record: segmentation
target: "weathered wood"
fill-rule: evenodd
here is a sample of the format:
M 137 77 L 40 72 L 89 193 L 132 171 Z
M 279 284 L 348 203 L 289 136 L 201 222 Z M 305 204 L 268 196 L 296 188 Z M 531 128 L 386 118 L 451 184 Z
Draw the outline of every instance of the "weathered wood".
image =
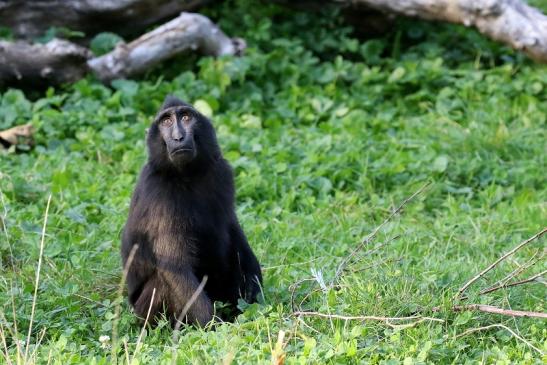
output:
M 12 146 L 16 146 L 22 144 L 31 145 L 35 142 L 33 140 L 34 128 L 32 124 L 28 123 L 23 125 L 16 126 L 6 130 L 0 131 L 0 150 L 4 149 L 8 149 Z
M 45 44 L 31 44 L 24 41 L 10 42 L 0 40 L 0 86 L 9 85 L 25 88 L 32 88 L 65 83 L 77 80 L 84 76 L 88 71 L 86 61 L 91 57 L 91 53 L 88 49 L 64 40 L 54 39 Z
M 137 75 L 165 60 L 183 52 L 198 52 L 205 55 L 215 56 L 240 54 L 245 47 L 245 41 L 236 38 L 232 39 L 227 36 L 212 22 L 207 17 L 193 13 L 181 13 L 178 17 L 131 42 L 118 44 L 112 52 L 94 59 L 88 49 L 65 40 L 55 39 L 45 44 L 30 44 L 24 41 L 10 42 L 0 40 L 0 85 L 10 85 L 25 88 L 35 88 L 50 85 L 56 85 L 76 81 L 91 71 L 105 83 L 117 78 L 125 78 Z
M 521 50 L 535 60 L 542 62 L 547 62 L 547 17 L 535 8 L 520 0 L 331 0 L 325 2 L 358 9 L 373 9 L 388 13 L 421 18 L 429 20 L 439 20 L 476 27 L 479 32 L 492 39 L 506 44 L 517 50 Z M 272 0 L 274 1 L 292 5 L 299 4 L 303 6 L 317 7 L 319 3 L 308 0 L 289 1 L 285 0 Z
M 193 13 L 182 13 L 180 16 L 131 42 L 127 44 L 119 43 L 113 51 L 101 57 L 90 59 L 88 65 L 98 78 L 105 82 L 118 78 L 122 78 L 141 73 L 162 61 L 182 52 L 189 51 L 211 56 L 232 55 L 241 53 L 245 45 L 244 41 L 229 38 L 213 23 L 207 17 Z
M 100 32 L 109 31 L 122 35 L 136 35 L 152 25 L 168 20 L 183 11 L 193 11 L 210 0 L 114 0 L 110 1 L 100 0 L 34 0 L 30 1 L 18 0 L 0 0 L 0 25 L 11 28 L 16 38 L 32 38 L 42 34 L 51 27 L 63 27 L 84 32 L 88 37 Z

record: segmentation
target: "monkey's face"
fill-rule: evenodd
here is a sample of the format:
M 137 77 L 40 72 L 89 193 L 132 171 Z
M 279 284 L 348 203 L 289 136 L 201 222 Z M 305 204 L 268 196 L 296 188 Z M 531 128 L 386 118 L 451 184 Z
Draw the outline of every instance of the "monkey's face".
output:
M 157 117 L 156 122 L 161 136 L 165 144 L 167 157 L 176 165 L 184 165 L 190 162 L 196 158 L 198 151 L 195 140 L 195 130 L 197 129 L 198 117 L 197 113 L 193 108 L 186 106 L 175 106 L 162 111 Z
M 198 171 L 204 171 L 221 156 L 213 125 L 209 120 L 190 105 L 172 96 L 168 96 L 148 131 L 147 142 L 149 153 L 149 162 L 157 169 L 165 171 L 175 168 L 179 173 L 192 174 Z

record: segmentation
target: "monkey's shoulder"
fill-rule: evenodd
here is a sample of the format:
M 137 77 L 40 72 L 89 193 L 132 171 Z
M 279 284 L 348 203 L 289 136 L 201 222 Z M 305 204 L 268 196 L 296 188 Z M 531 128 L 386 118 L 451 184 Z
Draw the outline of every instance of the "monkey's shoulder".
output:
M 229 213 L 233 210 L 234 193 L 232 172 L 230 166 L 224 161 L 210 174 L 200 180 L 188 181 L 183 178 L 156 173 L 151 167 L 145 166 L 142 171 L 132 198 L 130 213 L 136 212 L 140 215 L 161 214 L 179 218 L 184 217 L 202 217 L 208 214 L 213 218 L 222 212 Z

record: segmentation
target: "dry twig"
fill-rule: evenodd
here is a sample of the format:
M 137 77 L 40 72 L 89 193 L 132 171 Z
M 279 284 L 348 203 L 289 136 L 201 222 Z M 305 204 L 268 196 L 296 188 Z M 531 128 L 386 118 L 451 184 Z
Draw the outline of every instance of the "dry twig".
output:
M 547 270 L 545 270 L 532 276 L 526 279 L 510 283 L 506 283 L 499 285 L 491 287 L 487 289 L 482 290 L 479 294 L 486 294 L 503 288 L 507 288 L 532 282 L 544 275 L 547 274 Z
M 475 304 L 470 304 L 468 305 L 455 305 L 449 308 L 451 310 L 455 312 L 468 311 L 478 311 L 516 317 L 540 318 L 547 319 L 547 313 L 529 311 L 513 310 L 505 309 L 498 307 L 489 305 Z M 442 311 L 442 307 L 434 307 L 430 309 L 433 312 L 438 312 Z
M 531 267 L 544 258 L 547 251 L 543 251 L 540 256 L 539 254 L 541 250 L 537 250 L 532 256 L 526 263 L 522 265 L 518 265 L 518 267 L 507 275 L 502 279 L 497 282 L 497 283 L 486 289 L 484 289 L 478 294 L 483 294 L 483 291 L 489 290 L 491 288 L 498 285 L 504 285 L 508 283 L 512 279 L 518 276 L 523 272 Z
M 365 321 L 377 321 L 382 322 L 391 327 L 397 328 L 402 326 L 404 327 L 413 326 L 424 321 L 432 321 L 437 322 L 444 323 L 444 320 L 438 318 L 419 316 L 397 317 L 373 316 L 350 316 L 334 314 L 330 314 L 318 312 L 310 311 L 297 311 L 292 314 L 298 317 L 303 316 L 308 316 L 324 318 L 331 319 L 336 319 L 348 321 L 350 320 Z M 406 323 L 401 325 L 397 325 L 390 322 L 407 322 L 409 321 L 412 323 Z
M 459 289 L 455 299 L 462 299 L 462 295 L 467 289 L 469 287 L 476 281 L 482 277 L 491 270 L 495 267 L 501 262 L 519 250 L 526 245 L 535 240 L 541 237 L 547 230 L 547 226 L 539 232 L 522 242 L 499 258 L 493 263 L 483 270 L 478 274 L 466 283 Z
M 303 302 L 318 290 L 314 289 L 306 294 L 302 300 L 297 310 L 295 303 L 296 290 L 301 284 L 311 281 L 317 283 L 317 278 L 306 278 L 298 281 L 289 287 L 291 294 L 291 305 L 294 315 L 299 318 L 302 316 L 314 316 L 332 319 L 353 320 L 368 320 L 381 321 L 390 326 L 396 328 L 404 328 L 413 326 L 426 320 L 444 322 L 443 320 L 439 319 L 419 316 L 403 317 L 360 316 L 350 316 L 331 314 L 327 314 L 310 311 L 301 311 L 300 308 Z M 340 287 L 335 283 L 345 270 L 347 266 L 359 252 L 368 244 L 373 241 L 378 233 L 393 217 L 401 212 L 404 206 L 427 188 L 431 184 L 428 182 L 407 198 L 394 210 L 390 213 L 388 217 L 379 225 L 347 256 L 340 263 L 330 284 L 326 288 Z M 400 236 L 396 236 L 379 245 L 365 252 L 364 255 L 370 254 L 375 252 Z M 412 322 L 399 325 L 389 323 L 395 321 L 412 321 Z M 324 291 L 324 286 L 320 289 Z

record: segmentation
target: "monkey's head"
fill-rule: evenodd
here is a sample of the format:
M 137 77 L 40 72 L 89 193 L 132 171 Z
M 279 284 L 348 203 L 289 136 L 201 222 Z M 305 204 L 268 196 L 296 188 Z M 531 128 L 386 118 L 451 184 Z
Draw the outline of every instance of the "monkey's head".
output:
M 202 169 L 220 157 L 220 151 L 213 126 L 207 118 L 190 105 L 172 96 L 167 96 L 160 110 L 156 116 L 148 132 L 147 141 L 149 152 L 149 162 L 159 169 L 169 169 L 181 171 L 189 171 L 197 167 Z

